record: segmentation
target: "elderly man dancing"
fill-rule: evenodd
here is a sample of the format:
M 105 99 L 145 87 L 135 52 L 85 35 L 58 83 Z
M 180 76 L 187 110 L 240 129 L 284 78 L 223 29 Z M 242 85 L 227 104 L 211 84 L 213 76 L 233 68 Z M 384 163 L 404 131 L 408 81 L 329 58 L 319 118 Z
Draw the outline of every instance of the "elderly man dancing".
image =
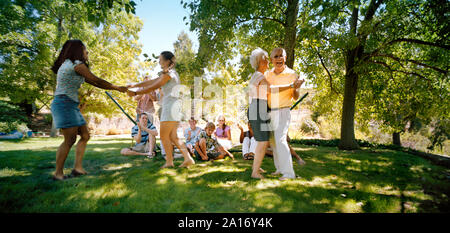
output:
M 286 51 L 282 48 L 276 48 L 272 50 L 270 57 L 274 68 L 266 73 L 266 79 L 270 86 L 270 92 L 268 96 L 268 103 L 270 110 L 271 125 L 273 132 L 273 137 L 270 137 L 270 144 L 273 151 L 274 162 L 276 169 L 274 175 L 282 174 L 281 180 L 296 178 L 294 170 L 290 150 L 287 141 L 287 135 L 291 117 L 290 112 L 290 108 L 293 99 L 295 100 L 299 98 L 298 88 L 304 83 L 304 80 L 299 80 L 299 76 L 296 72 L 285 65 L 286 59 Z

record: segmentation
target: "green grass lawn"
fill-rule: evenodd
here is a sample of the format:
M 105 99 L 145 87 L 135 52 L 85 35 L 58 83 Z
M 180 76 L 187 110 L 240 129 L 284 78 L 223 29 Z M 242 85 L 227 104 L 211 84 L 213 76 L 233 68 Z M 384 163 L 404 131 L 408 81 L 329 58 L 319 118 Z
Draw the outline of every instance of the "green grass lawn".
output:
M 393 212 L 397 213 L 422 212 L 449 212 L 450 170 L 443 167 L 434 165 L 423 158 L 397 151 L 365 148 L 358 151 L 341 151 L 331 147 L 316 147 L 293 144 L 294 148 L 307 163 L 303 166 L 294 165 L 295 172 L 300 178 L 287 181 L 280 181 L 269 173 L 274 171 L 273 158 L 265 157 L 262 167 L 267 171 L 265 180 L 255 180 L 250 178 L 252 161 L 243 161 L 241 153 L 235 153 L 236 160 L 223 160 L 211 162 L 199 162 L 190 168 L 158 169 L 165 161 L 161 158 L 149 159 L 142 156 L 126 157 L 119 154 L 120 149 L 130 146 L 130 139 L 113 139 L 94 137 L 88 144 L 84 160 L 84 166 L 89 175 L 58 182 L 51 179 L 55 164 L 55 152 L 62 141 L 62 137 L 54 139 L 50 138 L 33 138 L 20 141 L 0 141 L 0 212 L 154 212 L 158 213 L 173 212 L 318 212 Z M 69 174 L 73 165 L 75 152 L 73 147 L 66 162 L 65 174 Z M 175 160 L 175 166 L 181 164 L 182 160 Z

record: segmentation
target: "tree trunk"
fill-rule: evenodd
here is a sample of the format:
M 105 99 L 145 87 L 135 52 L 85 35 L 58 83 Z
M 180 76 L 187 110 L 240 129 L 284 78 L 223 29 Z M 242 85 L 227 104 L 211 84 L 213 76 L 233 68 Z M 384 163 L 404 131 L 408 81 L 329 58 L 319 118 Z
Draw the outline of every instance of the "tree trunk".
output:
M 286 65 L 291 68 L 293 68 L 295 57 L 295 47 L 297 28 L 297 17 L 299 9 L 299 0 L 288 0 L 288 4 L 286 12 L 286 24 L 285 28 L 284 49 L 286 50 L 287 56 Z
M 363 51 L 363 47 L 360 45 L 355 48 L 347 51 L 345 60 L 346 68 L 343 105 L 342 111 L 341 126 L 341 135 L 340 142 L 338 148 L 342 150 L 348 150 L 359 149 L 359 145 L 357 143 L 355 139 L 354 128 L 354 123 L 355 107 L 356 97 L 358 85 L 358 75 L 354 69 L 358 56 Z M 357 35 L 357 22 L 359 10 L 358 7 L 354 7 L 350 21 L 350 34 Z
M 393 144 L 399 146 L 401 146 L 400 132 L 395 132 L 392 134 L 393 138 Z
M 341 136 L 339 145 L 339 149 L 344 150 L 348 150 L 359 149 L 359 145 L 357 143 L 355 139 L 354 128 L 354 123 L 355 107 L 357 88 L 358 76 L 354 73 L 352 71 L 350 75 L 346 75 L 345 80 L 344 100 L 343 105 L 341 123 Z
M 357 28 L 358 24 L 359 6 L 356 4 L 353 8 L 351 17 L 349 22 L 350 24 L 350 29 L 349 34 L 358 39 L 358 45 L 353 49 L 346 52 L 346 66 L 345 85 L 343 106 L 341 124 L 341 138 L 339 146 L 339 149 L 346 150 L 358 149 L 359 147 L 355 139 L 354 130 L 354 120 L 356 96 L 358 88 L 358 82 L 359 76 L 354 69 L 355 67 L 362 58 L 365 45 L 368 34 L 363 30 L 358 33 Z M 364 22 L 371 22 L 376 11 L 383 1 L 370 0 L 370 2 L 364 18 Z

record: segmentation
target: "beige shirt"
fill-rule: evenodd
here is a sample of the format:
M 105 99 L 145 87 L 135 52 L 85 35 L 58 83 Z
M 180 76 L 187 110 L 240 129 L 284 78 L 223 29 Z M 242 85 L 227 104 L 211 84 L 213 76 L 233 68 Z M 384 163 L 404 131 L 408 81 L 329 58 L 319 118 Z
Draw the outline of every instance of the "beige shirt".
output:
M 268 97 L 268 104 L 270 108 L 283 108 L 290 107 L 292 104 L 294 93 L 294 88 L 288 88 L 283 90 L 279 92 L 271 87 L 271 91 Z M 269 85 L 279 86 L 277 85 L 287 85 L 291 84 L 296 80 L 298 76 L 296 72 L 286 66 L 286 68 L 279 74 L 275 74 L 274 69 L 270 70 L 271 71 L 266 72 L 266 79 Z

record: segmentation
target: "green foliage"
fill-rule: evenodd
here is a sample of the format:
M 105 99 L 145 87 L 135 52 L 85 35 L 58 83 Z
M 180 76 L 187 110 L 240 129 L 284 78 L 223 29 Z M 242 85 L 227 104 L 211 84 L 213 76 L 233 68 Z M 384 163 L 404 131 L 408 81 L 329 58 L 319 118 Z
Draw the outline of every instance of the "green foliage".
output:
M 432 124 L 433 130 L 433 132 L 430 138 L 431 144 L 428 148 L 428 149 L 433 150 L 437 145 L 442 151 L 443 144 L 445 141 L 450 139 L 450 120 L 448 119 L 440 119 L 438 120 Z
M 87 13 L 87 17 L 90 22 L 94 22 L 98 27 L 105 19 L 109 17 L 111 13 L 117 9 L 116 6 L 120 6 L 120 11 L 125 11 L 123 12 L 135 14 L 135 9 L 136 5 L 135 1 L 131 0 L 67 0 L 68 2 L 75 3 L 84 3 L 88 10 Z
M 251 50 L 258 47 L 268 50 L 277 46 L 288 46 L 286 39 L 286 31 L 296 29 L 295 58 L 294 69 L 304 72 L 319 92 L 314 98 L 316 102 L 314 111 L 340 118 L 344 104 L 350 106 L 356 103 L 355 119 L 361 125 L 367 125 L 368 121 L 375 119 L 384 123 L 384 130 L 388 132 L 398 132 L 404 130 L 406 123 L 418 118 L 426 124 L 431 122 L 433 116 L 448 118 L 450 102 L 447 97 L 449 89 L 448 69 L 449 45 L 448 35 L 449 21 L 445 12 L 449 11 L 450 5 L 449 1 L 383 1 L 379 0 L 363 1 L 301 1 L 295 27 L 287 25 L 287 10 L 294 1 L 246 1 L 238 4 L 232 0 L 225 1 L 181 1 L 185 8 L 191 9 L 190 23 L 191 29 L 199 33 L 200 47 L 197 60 L 206 66 L 216 63 L 226 66 L 228 60 L 242 53 L 239 74 L 244 82 L 251 72 L 247 57 Z M 345 88 L 353 88 L 357 99 L 349 99 L 345 104 L 343 96 Z M 345 81 L 352 76 L 354 84 L 344 88 Z M 353 119 L 344 119 L 344 122 L 353 121 Z
M 303 121 L 300 127 L 301 131 L 307 134 L 315 134 L 319 133 L 319 128 L 317 124 L 314 121 L 307 119 Z
M 138 42 L 138 32 L 142 29 L 143 22 L 134 15 L 135 5 L 134 1 L 124 0 L 52 0 L 50 1 L 2 1 L 2 6 L 0 10 L 0 51 L 0 97 L 8 97 L 16 103 L 32 103 L 36 101 L 48 106 L 53 98 L 52 94 L 56 84 L 55 76 L 50 69 L 64 42 L 69 39 L 80 39 L 85 43 L 90 53 L 90 67 L 93 73 L 117 85 L 122 85 L 138 80 L 138 68 L 146 68 L 151 64 L 139 62 L 138 56 L 141 52 L 141 46 Z M 93 111 L 103 113 L 109 116 L 114 112 L 118 111 L 112 102 L 108 100 L 103 91 L 88 85 L 83 85 L 80 91 L 81 107 L 82 111 Z M 133 107 L 125 106 L 128 111 Z M 127 96 L 116 93 L 122 97 Z
M 197 57 L 197 61 L 201 67 L 209 67 L 218 64 L 222 66 L 230 66 L 229 60 L 237 57 L 241 54 L 241 64 L 239 74 L 245 80 L 249 74 L 253 72 L 248 62 L 248 57 L 252 50 L 259 46 L 269 52 L 276 46 L 280 46 L 284 38 L 283 31 L 282 18 L 284 15 L 281 10 L 273 6 L 276 6 L 282 9 L 286 7 L 284 3 L 280 6 L 278 1 L 240 1 L 228 0 L 226 1 L 182 1 L 183 8 L 188 8 L 191 12 L 189 20 L 191 30 L 199 32 L 199 41 L 200 45 Z
M 17 130 L 22 132 L 27 130 L 25 130 L 27 126 L 28 120 L 24 111 L 22 110 L 17 106 L 7 103 L 3 101 L 0 101 L 0 132 L 3 132 L 8 133 L 14 130 Z

